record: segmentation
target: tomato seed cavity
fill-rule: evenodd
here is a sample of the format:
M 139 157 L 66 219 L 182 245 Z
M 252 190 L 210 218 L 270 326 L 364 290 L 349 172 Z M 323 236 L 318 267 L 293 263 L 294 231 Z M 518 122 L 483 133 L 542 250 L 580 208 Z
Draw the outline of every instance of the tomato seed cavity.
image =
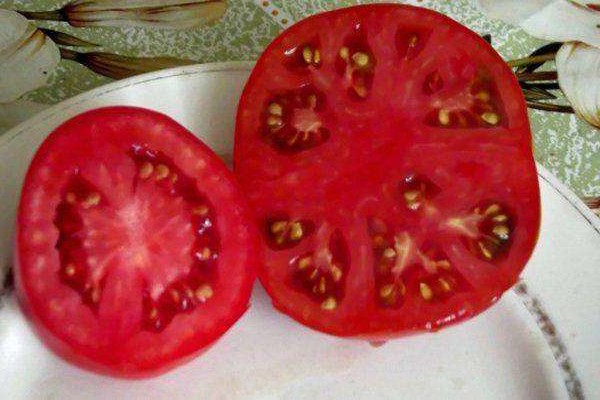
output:
M 376 60 L 373 52 L 368 44 L 365 33 L 361 25 L 357 25 L 352 33 L 345 39 L 344 44 L 339 50 L 336 62 L 335 67 L 339 75 L 343 77 L 345 84 L 348 88 L 348 93 L 351 98 L 357 100 L 364 100 L 368 96 L 373 80 L 376 64 Z
M 289 70 L 296 72 L 308 72 L 312 68 L 320 68 L 322 60 L 320 41 L 317 37 L 298 46 L 289 49 L 285 51 L 286 61 L 284 63 Z
M 314 300 L 320 303 L 322 309 L 331 311 L 336 309 L 339 302 L 344 298 L 345 279 L 348 271 L 349 259 L 349 254 L 346 242 L 339 229 L 330 234 L 327 247 L 321 248 L 294 258 L 289 262 L 293 273 L 293 284 L 299 290 L 305 293 Z M 324 236 L 329 235 L 329 229 L 321 227 L 317 235 Z
M 395 43 L 399 58 L 405 60 L 411 60 L 416 58 L 423 50 L 432 32 L 431 30 L 425 30 L 421 29 L 417 30 L 410 30 L 402 27 L 397 30 L 395 38 Z
M 331 132 L 323 125 L 320 114 L 324 108 L 324 96 L 310 87 L 304 87 L 297 90 L 274 96 L 265 108 L 264 117 L 264 137 L 276 148 L 281 151 L 295 153 L 318 146 L 328 140 Z
M 399 188 L 404 202 L 407 208 L 413 211 L 417 211 L 427 204 L 440 192 L 440 188 L 427 178 L 425 176 L 416 174 L 410 174 L 400 183 Z
M 408 291 L 416 292 L 426 302 L 446 299 L 458 292 L 469 290 L 469 286 L 459 273 L 453 269 L 449 260 L 436 246 L 428 243 L 417 243 L 408 232 L 393 227 L 376 217 L 370 217 L 367 222 L 372 243 L 372 248 L 374 260 L 373 272 L 376 286 L 376 300 L 382 307 L 396 309 L 403 306 Z
M 135 192 L 141 184 L 151 185 L 156 190 L 162 191 L 172 198 L 181 198 L 189 209 L 190 224 L 195 227 L 195 237 L 190 256 L 189 270 L 175 281 L 170 283 L 159 294 L 153 293 L 148 287 L 142 299 L 143 308 L 142 325 L 144 329 L 155 332 L 163 330 L 178 313 L 190 312 L 213 296 L 211 283 L 216 277 L 216 267 L 220 246 L 219 236 L 214 227 L 215 219 L 212 207 L 204 196 L 199 193 L 194 180 L 183 173 L 172 160 L 163 155 L 144 146 L 134 146 L 128 154 L 137 168 L 137 173 L 132 183 Z M 104 264 L 110 260 L 98 260 L 90 256 L 94 246 L 108 247 L 113 257 L 124 248 L 123 242 L 100 234 L 95 230 L 93 223 L 86 224 L 85 221 L 93 217 L 94 210 L 98 209 L 117 218 L 118 214 L 104 194 L 82 176 L 76 169 L 67 183 L 60 202 L 57 207 L 54 223 L 59 232 L 59 238 L 56 244 L 60 259 L 61 267 L 59 274 L 61 281 L 80 294 L 83 304 L 88 305 L 92 312 L 97 313 L 102 296 L 105 280 Z M 133 263 L 144 260 L 132 259 Z
M 282 215 L 278 217 L 268 219 L 265 225 L 267 241 L 272 249 L 285 249 L 295 247 L 303 239 L 312 234 L 314 230 L 314 222 L 307 220 L 291 220 Z
M 482 218 L 479 224 L 480 237 L 477 240 L 477 244 L 476 248 L 472 245 L 478 255 L 485 260 L 489 261 L 497 258 L 509 248 L 513 223 L 512 218 L 510 218 L 504 207 L 496 203 L 489 203 L 476 207 L 472 212 Z
M 453 129 L 474 128 L 491 128 L 505 125 L 504 113 L 500 97 L 487 71 L 480 68 L 475 74 L 472 81 L 459 92 L 453 92 L 445 93 L 443 81 L 436 71 L 426 77 L 423 86 L 424 93 L 432 96 L 433 109 L 426 115 L 425 122 L 431 126 Z

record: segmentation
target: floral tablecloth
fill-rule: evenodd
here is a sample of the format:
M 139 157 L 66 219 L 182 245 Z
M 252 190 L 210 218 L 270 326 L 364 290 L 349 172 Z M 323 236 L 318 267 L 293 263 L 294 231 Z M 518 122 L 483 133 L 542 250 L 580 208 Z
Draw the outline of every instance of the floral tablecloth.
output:
M 63 43 L 60 63 L 48 71 L 45 85 L 29 92 L 14 102 L 0 104 L 0 133 L 30 113 L 100 85 L 108 83 L 113 80 L 88 68 L 97 60 L 78 55 L 86 52 L 109 53 L 108 58 L 118 65 L 121 59 L 109 57 L 114 54 L 126 57 L 137 66 L 133 68 L 140 71 L 194 61 L 199 63 L 235 60 L 255 60 L 268 43 L 287 26 L 307 16 L 324 10 L 370 2 L 350 0 L 333 1 L 329 0 L 214 0 L 221 5 L 214 20 L 203 25 L 185 29 L 168 29 L 150 24 L 143 26 L 128 25 L 113 27 L 75 27 L 66 22 L 35 20 L 36 26 L 55 32 L 63 32 L 98 46 L 91 47 L 84 42 L 76 43 L 74 38 L 55 36 L 55 40 Z M 560 114 L 531 110 L 530 117 L 534 136 L 535 158 L 582 197 L 600 197 L 600 131 L 593 128 L 572 114 Z M 526 56 L 545 42 L 530 37 L 519 28 L 488 19 L 476 8 L 474 0 L 416 0 L 403 2 L 437 10 L 464 24 L 480 34 L 491 34 L 493 45 L 506 60 Z M 68 1 L 46 0 L 0 0 L 0 8 L 32 12 L 58 10 Z M 118 69 L 104 75 L 128 75 L 131 71 L 122 71 Z M 64 13 L 48 13 L 45 17 L 64 18 Z M 44 14 L 29 14 L 29 18 L 38 17 Z M 85 46 L 68 46 L 68 44 L 82 44 Z

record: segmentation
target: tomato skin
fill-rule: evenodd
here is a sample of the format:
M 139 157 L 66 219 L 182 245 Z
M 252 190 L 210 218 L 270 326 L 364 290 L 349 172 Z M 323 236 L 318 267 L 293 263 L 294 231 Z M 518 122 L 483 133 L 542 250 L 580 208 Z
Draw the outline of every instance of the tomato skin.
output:
M 107 107 L 80 114 L 57 128 L 42 144 L 31 163 L 24 182 L 17 218 L 14 258 L 16 291 L 19 301 L 33 328 L 44 343 L 62 358 L 80 367 L 96 372 L 121 378 L 144 378 L 159 375 L 184 363 L 204 352 L 236 322 L 247 310 L 260 253 L 255 228 L 246 198 L 239 190 L 231 173 L 216 154 L 191 133 L 167 116 L 146 109 L 131 107 Z M 56 237 L 56 205 L 63 194 L 53 192 L 60 184 L 47 183 L 48 189 L 42 187 L 50 174 L 58 181 L 64 180 L 61 176 L 80 170 L 91 176 L 97 169 L 95 162 L 103 157 L 116 166 L 117 175 L 127 176 L 132 167 L 128 154 L 129 142 L 147 144 L 173 158 L 173 166 L 182 174 L 191 173 L 190 178 L 211 204 L 220 245 L 217 264 L 220 275 L 213 279 L 211 297 L 191 312 L 179 313 L 158 332 L 145 331 L 139 327 L 140 316 L 125 307 L 142 303 L 135 292 L 121 294 L 124 311 L 109 315 L 117 324 L 128 329 L 125 334 L 111 327 L 112 322 L 102 322 L 108 315 L 103 309 L 103 297 L 96 315 L 81 301 L 77 292 L 63 283 L 56 272 L 63 267 L 58 257 L 59 243 L 52 239 L 41 247 L 35 238 L 41 225 L 52 228 L 41 232 L 51 238 Z M 143 279 L 164 279 L 141 271 L 139 276 L 125 273 L 113 281 L 138 290 Z M 113 193 L 105 193 L 112 200 L 110 206 L 127 204 L 130 198 L 121 194 L 117 183 Z M 40 283 L 40 275 L 36 270 L 36 260 L 44 258 L 49 265 L 41 276 L 47 285 Z M 54 302 L 70 309 L 71 316 L 52 312 L 48 304 Z M 82 332 L 88 332 L 89 339 L 74 336 L 65 324 L 71 324 Z M 147 190 L 161 192 L 162 188 L 150 181 Z M 95 153 L 81 156 L 86 150 L 87 140 Z M 123 147 L 123 154 L 111 152 L 110 147 Z M 104 131 L 105 140 L 93 131 L 99 127 Z M 169 257 L 174 248 L 170 245 L 163 256 Z M 106 294 L 115 288 L 106 283 Z M 40 207 L 40 198 L 48 204 Z M 227 274 L 235 277 L 226 282 Z M 76 161 L 70 165 L 70 154 Z M 161 130 L 149 136 L 151 130 Z M 160 285 L 170 284 L 168 279 Z M 86 158 L 95 159 L 87 163 Z
M 348 242 L 351 264 L 346 271 L 345 292 L 354 294 L 355 307 L 342 300 L 335 311 L 323 311 L 325 297 L 314 298 L 315 287 L 298 288 L 292 266 L 315 246 L 320 250 L 325 246 L 313 233 L 297 245 L 300 250 L 276 249 L 263 239 L 264 256 L 259 273 L 259 279 L 271 298 L 275 308 L 309 328 L 338 336 L 379 340 L 426 331 L 435 331 L 477 315 L 488 308 L 517 281 L 536 244 L 540 222 L 540 198 L 526 107 L 521 90 L 512 71 L 495 51 L 475 33 L 437 12 L 404 5 L 380 4 L 346 8 L 312 16 L 287 29 L 270 44 L 257 62 L 243 92 L 237 113 L 234 169 L 256 211 L 258 224 L 263 225 L 275 215 L 285 215 L 291 222 L 302 219 L 313 220 L 317 232 L 322 221 L 352 235 Z M 510 249 L 491 255 L 501 271 L 486 277 L 466 270 L 485 266 L 481 259 L 470 260 L 465 254 L 479 252 L 477 240 L 469 242 L 461 252 L 452 251 L 470 240 L 443 231 L 432 233 L 419 214 L 397 210 L 400 217 L 388 215 L 391 225 L 415 234 L 419 246 L 432 240 L 445 255 L 470 265 L 459 270 L 477 283 L 473 289 L 444 301 L 427 303 L 413 298 L 407 315 L 372 304 L 378 282 L 370 273 L 372 258 L 357 250 L 368 244 L 359 230 L 369 213 L 376 215 L 397 206 L 383 199 L 375 184 L 364 190 L 331 178 L 332 173 L 352 182 L 350 175 L 360 176 L 362 182 L 379 182 L 388 173 L 398 182 L 413 173 L 425 174 L 437 184 L 444 183 L 441 194 L 432 195 L 436 222 L 458 215 L 465 217 L 487 201 L 498 201 L 517 225 L 511 227 Z M 497 114 L 481 114 L 480 120 L 465 114 L 469 129 L 457 129 L 462 113 L 446 115 L 443 123 L 430 98 L 440 92 L 443 102 L 449 99 L 436 78 L 437 66 L 445 83 L 458 92 L 463 80 L 473 79 L 470 95 L 484 86 Z M 317 100 L 316 112 L 327 131 L 299 145 L 289 127 L 294 125 L 294 109 L 307 107 L 306 93 L 312 90 Z M 348 76 L 340 73 L 340 58 L 351 64 L 365 54 L 375 58 L 371 65 L 357 71 L 366 75 L 360 82 L 373 94 L 361 98 L 361 93 L 348 93 L 343 85 Z M 436 52 L 423 46 L 396 53 L 389 39 L 395 37 L 405 46 L 411 40 L 403 35 L 407 31 L 444 46 L 445 52 Z M 407 75 L 421 68 L 428 71 L 406 86 L 402 76 L 396 81 L 387 77 L 399 71 Z M 416 90 L 398 102 L 412 110 L 406 112 L 394 104 L 395 97 L 405 87 L 423 87 L 423 94 Z M 362 212 L 357 211 L 362 196 L 380 197 L 381 203 Z M 480 192 L 478 196 L 462 196 L 469 200 L 460 205 L 452 200 L 468 190 Z M 482 78 L 467 68 L 482 64 L 488 74 Z M 412 70 L 401 65 L 399 58 L 418 60 Z M 419 295 L 419 287 L 413 276 L 407 291 Z M 488 111 L 477 100 L 473 100 L 473 112 Z M 387 159 L 391 154 L 405 160 L 394 164 Z M 434 170 L 428 164 L 445 166 L 447 173 Z M 457 189 L 447 191 L 453 184 L 448 176 L 457 178 Z M 453 59 L 453 51 L 462 47 L 468 55 L 460 53 Z M 506 167 L 502 173 L 494 168 L 494 161 Z M 343 212 L 356 216 L 356 222 L 344 217 Z M 320 51 L 320 64 L 314 63 L 316 50 Z M 346 54 L 354 52 L 355 59 L 341 54 L 344 45 Z M 375 166 L 378 156 L 386 166 Z M 419 59 L 419 50 L 431 59 Z M 400 133 L 411 130 L 414 138 Z M 447 42 L 437 30 L 449 35 Z M 450 97 L 449 107 L 457 106 Z M 361 175 L 360 168 L 370 170 Z M 404 175 L 394 173 L 402 168 Z M 386 133 L 393 129 L 399 134 Z

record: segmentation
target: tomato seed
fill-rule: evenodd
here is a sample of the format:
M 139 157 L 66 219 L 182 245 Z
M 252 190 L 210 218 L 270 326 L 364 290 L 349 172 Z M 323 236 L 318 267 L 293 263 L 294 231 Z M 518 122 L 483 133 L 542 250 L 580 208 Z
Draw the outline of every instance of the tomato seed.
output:
M 485 210 L 484 215 L 489 216 L 496 214 L 501 211 L 501 207 L 497 204 L 492 204 Z
M 198 216 L 205 216 L 208 214 L 209 210 L 209 208 L 205 205 L 201 205 L 194 207 L 192 211 L 192 214 Z
M 283 114 L 283 109 L 281 105 L 277 103 L 271 103 L 268 108 L 269 113 L 272 115 L 281 117 Z
M 334 282 L 339 282 L 341 279 L 343 275 L 343 273 L 341 269 L 335 265 L 332 265 L 331 270 L 331 275 Z
M 389 283 L 381 286 L 378 292 L 379 298 L 385 306 L 397 306 L 402 296 L 404 296 L 406 292 L 406 288 L 402 281 L 398 281 L 394 283 Z
M 421 203 L 416 200 L 418 200 L 421 194 L 421 192 L 416 190 L 410 190 L 412 191 L 408 191 L 404 192 L 404 197 L 405 201 L 407 204 L 408 208 L 415 210 L 419 208 L 420 204 Z
M 92 207 L 96 206 L 100 203 L 101 197 L 99 193 L 95 192 L 94 192 L 90 194 L 89 194 L 87 198 L 82 202 L 82 206 L 84 209 L 88 209 Z
M 75 204 L 77 200 L 76 196 L 74 193 L 70 192 L 68 192 L 65 197 L 66 202 L 69 204 Z
M 349 51 L 350 50 L 346 47 L 342 47 L 339 51 L 339 55 L 343 60 L 348 61 L 350 56 Z
M 440 109 L 438 113 L 438 119 L 441 125 L 445 126 L 449 125 L 450 121 L 450 114 L 449 110 L 445 109 Z
M 379 293 L 381 298 L 382 297 L 383 299 L 387 299 L 391 297 L 395 290 L 395 285 L 393 284 L 388 284 L 381 287 Z
M 319 65 L 321 61 L 321 55 L 319 50 L 317 48 L 314 52 L 313 63 L 315 65 Z
M 394 249 L 390 248 L 386 248 L 383 253 L 383 257 L 386 258 L 392 258 L 396 257 L 396 252 Z
M 447 260 L 439 260 L 435 262 L 436 267 L 439 267 L 446 270 L 449 270 L 451 265 L 449 261 Z
M 326 291 L 326 282 L 325 277 L 321 277 L 319 281 L 318 290 L 319 293 L 324 294 Z
M 483 242 L 479 241 L 478 244 L 480 250 L 482 255 L 487 259 L 491 260 L 493 257 L 493 255 L 489 249 Z
M 149 162 L 144 162 L 140 168 L 139 172 L 139 176 L 141 179 L 145 179 L 149 178 L 152 174 L 154 170 L 154 166 Z
M 64 269 L 64 272 L 66 276 L 70 277 L 74 276 L 76 272 L 76 268 L 74 264 L 70 263 L 66 265 Z
M 366 98 L 368 94 L 368 91 L 366 87 L 362 86 L 354 85 L 353 87 L 355 94 L 361 98 Z
M 196 252 L 196 257 L 201 261 L 205 261 L 209 260 L 212 254 L 211 249 L 207 247 L 204 247 L 200 252 Z
M 291 225 L 290 234 L 290 239 L 296 241 L 302 238 L 303 234 L 302 225 L 298 222 L 296 222 Z
M 212 297 L 214 293 L 212 288 L 211 287 L 211 286 L 205 284 L 201 286 L 196 290 L 195 295 L 197 299 L 201 302 L 204 302 Z
M 304 60 L 307 64 L 311 64 L 313 60 L 313 53 L 310 47 L 304 47 L 302 51 L 302 56 Z
M 496 222 L 505 222 L 509 219 L 508 218 L 507 216 L 503 214 L 500 214 L 495 216 L 491 219 Z
M 312 258 L 309 256 L 301 258 L 298 262 L 298 268 L 299 270 L 303 270 L 305 269 L 312 264 Z
M 277 116 L 272 115 L 267 118 L 267 125 L 272 128 L 279 127 L 283 125 L 283 123 L 282 119 Z
M 424 300 L 428 301 L 432 300 L 433 296 L 433 292 L 431 288 L 427 283 L 421 282 L 419 285 L 419 290 L 421 295 Z
M 364 68 L 368 66 L 370 62 L 370 58 L 369 55 L 363 52 L 357 52 L 352 55 L 352 59 L 356 66 L 360 68 Z
M 493 227 L 493 232 L 499 239 L 504 240 L 508 240 L 509 238 L 509 228 L 505 225 L 497 225 Z
M 491 112 L 486 112 L 481 115 L 481 119 L 491 125 L 496 125 L 498 124 L 500 119 L 498 115 L 498 114 Z
M 271 245 L 279 249 L 286 248 L 290 248 L 296 246 L 304 237 L 312 232 L 315 226 L 309 221 L 303 220 L 293 221 L 277 220 L 267 224 L 269 237 Z
M 274 233 L 275 234 L 284 232 L 288 224 L 286 221 L 277 221 L 272 224 L 270 229 L 272 233 Z
M 327 311 L 335 310 L 337 307 L 337 300 L 333 297 L 328 297 L 326 300 L 321 303 L 321 308 L 324 310 L 329 310 Z
M 156 167 L 156 174 L 155 179 L 158 180 L 166 179 L 170 172 L 170 170 L 166 165 L 162 164 L 158 164 Z
M 416 35 L 412 35 L 414 36 L 411 36 L 408 42 L 408 46 L 412 48 L 416 47 L 416 46 L 418 42 L 418 36 Z
M 490 94 L 486 91 L 481 91 L 476 94 L 476 98 L 484 102 L 489 102 L 490 100 Z
M 447 280 L 443 278 L 439 278 L 438 281 L 440 285 L 440 286 L 444 292 L 450 292 L 451 290 L 451 286 L 449 282 Z

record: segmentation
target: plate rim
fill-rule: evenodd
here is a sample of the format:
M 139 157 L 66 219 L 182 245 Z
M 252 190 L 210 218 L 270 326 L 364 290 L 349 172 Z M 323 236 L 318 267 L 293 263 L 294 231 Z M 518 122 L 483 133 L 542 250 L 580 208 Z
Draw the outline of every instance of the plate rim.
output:
M 115 81 L 81 93 L 50 106 L 46 109 L 21 122 L 0 135 L 0 149 L 14 140 L 30 126 L 54 115 L 61 110 L 69 108 L 94 98 L 117 90 L 124 89 L 128 87 L 170 77 L 190 75 L 194 75 L 199 73 L 216 72 L 241 71 L 247 71 L 251 70 L 255 62 L 251 61 L 228 61 L 211 63 L 195 64 L 164 69 L 148 73 L 141 74 L 127 78 Z

